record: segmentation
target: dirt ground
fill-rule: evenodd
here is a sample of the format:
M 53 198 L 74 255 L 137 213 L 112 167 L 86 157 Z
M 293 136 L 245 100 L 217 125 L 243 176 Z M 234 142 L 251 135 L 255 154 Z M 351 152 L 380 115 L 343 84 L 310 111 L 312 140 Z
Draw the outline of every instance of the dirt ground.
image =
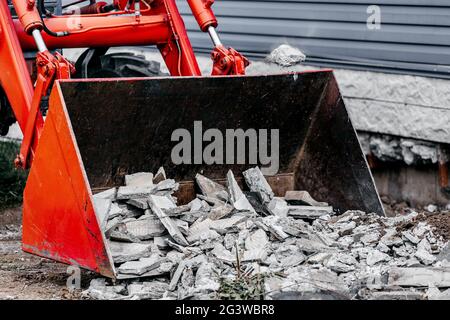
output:
M 47 300 L 52 299 L 81 299 L 81 290 L 71 292 L 67 289 L 66 284 L 68 276 L 66 272 L 68 266 L 53 261 L 25 253 L 21 249 L 21 230 L 20 226 L 21 208 L 16 208 L 0 212 L 0 300 L 9 299 L 27 299 L 38 300 L 43 299 Z M 92 277 L 92 273 L 82 272 L 82 288 L 88 286 L 89 282 Z
M 21 249 L 21 208 L 15 208 L 0 212 L 0 300 L 9 299 L 27 299 L 38 300 L 42 299 L 46 300 L 53 299 L 83 299 L 81 291 L 87 288 L 91 279 L 97 277 L 94 273 L 82 270 L 81 277 L 81 289 L 70 292 L 66 285 L 68 277 L 66 265 L 25 253 Z M 412 223 L 417 223 L 420 221 L 426 221 L 436 227 L 436 231 L 448 240 L 450 239 L 450 212 L 435 214 L 422 214 Z M 407 213 L 403 206 L 402 209 L 397 211 L 398 214 Z

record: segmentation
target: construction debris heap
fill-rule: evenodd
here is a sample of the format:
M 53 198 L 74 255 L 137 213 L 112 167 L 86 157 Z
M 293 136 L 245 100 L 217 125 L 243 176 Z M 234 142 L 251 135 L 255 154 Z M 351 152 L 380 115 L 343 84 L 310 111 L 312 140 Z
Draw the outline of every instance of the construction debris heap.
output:
M 94 279 L 83 295 L 98 299 L 450 299 L 450 276 L 449 249 L 442 237 L 434 233 L 432 227 L 425 222 L 411 223 L 418 214 L 412 211 L 409 215 L 387 218 L 358 211 L 348 211 L 339 216 L 335 215 L 332 207 L 311 197 L 307 191 L 288 191 L 284 197 L 276 197 L 259 169 L 254 167 L 242 173 L 246 187 L 244 192 L 232 172 L 228 171 L 226 187 L 200 174 L 196 175 L 196 183 L 201 193 L 188 204 L 178 206 L 174 194 L 179 186 L 177 182 L 167 178 L 163 168 L 156 173 L 137 173 L 125 177 L 125 186 L 104 191 L 94 196 L 99 222 L 107 237 L 119 280 L 115 284 L 104 278 Z

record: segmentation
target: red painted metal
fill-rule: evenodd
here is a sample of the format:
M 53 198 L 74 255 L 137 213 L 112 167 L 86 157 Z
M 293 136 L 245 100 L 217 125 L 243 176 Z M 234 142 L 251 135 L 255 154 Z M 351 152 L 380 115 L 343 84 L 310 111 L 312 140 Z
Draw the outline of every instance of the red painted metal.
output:
M 187 0 L 193 14 L 200 28 L 204 32 L 206 32 L 209 26 L 217 27 L 218 23 L 216 18 L 211 8 L 215 0 Z
M 212 75 L 245 75 L 245 68 L 250 64 L 249 60 L 247 59 L 238 52 L 232 48 L 228 48 L 228 49 L 223 46 L 216 46 L 213 51 L 211 55 L 213 62 L 213 68 Z
M 20 45 L 6 1 L 0 1 L 0 84 L 3 88 L 14 111 L 15 116 L 22 132 L 24 132 L 31 108 L 33 96 L 33 86 L 30 77 L 28 68 L 23 55 L 22 49 Z M 37 145 L 39 136 L 44 122 L 42 117 L 39 112 L 36 119 L 34 136 L 31 146 L 31 153 L 33 155 Z
M 23 218 L 23 250 L 69 264 L 75 264 L 110 277 L 115 277 L 114 267 L 104 235 L 100 229 L 93 203 L 92 194 L 57 79 L 69 78 L 72 67 L 62 56 L 45 51 L 37 54 L 37 79 L 35 89 L 33 87 L 22 50 L 36 50 L 35 40 L 30 34 L 35 30 L 42 30 L 44 25 L 37 12 L 35 0 L 12 0 L 19 19 L 12 20 L 6 1 L 0 1 L 0 83 L 7 95 L 24 136 L 23 144 L 16 164 L 25 168 L 32 164 L 24 195 Z M 56 37 L 40 32 L 47 49 L 86 47 L 102 47 L 144 45 L 157 45 L 172 76 L 202 76 L 175 0 L 164 0 L 142 1 L 142 16 L 133 15 L 134 11 L 128 0 L 113 0 L 118 12 L 102 12 L 103 2 L 84 8 L 83 15 L 54 16 L 44 19 L 46 28 L 67 36 Z M 214 50 L 216 59 L 212 74 L 217 75 L 243 74 L 248 61 L 232 48 L 218 47 Z M 210 26 L 217 26 L 217 21 L 211 9 L 212 0 L 190 0 L 189 4 L 200 27 L 204 31 Z M 39 109 L 41 99 L 52 86 L 48 115 L 45 124 Z
M 12 0 L 15 9 L 21 23 L 25 31 L 30 34 L 33 29 L 37 28 L 42 30 L 43 25 L 37 9 L 35 0 Z
M 49 110 L 33 164 L 30 171 L 24 195 L 23 214 L 23 250 L 32 253 L 69 264 L 74 264 L 87 269 L 92 270 L 108 277 L 114 277 L 114 270 L 111 257 L 105 244 L 106 240 L 99 227 L 93 204 L 92 194 L 87 179 L 84 168 L 58 83 L 56 82 L 51 93 Z
M 133 46 L 166 43 L 170 35 L 167 23 L 167 16 L 163 14 L 148 16 L 142 16 L 139 24 L 133 16 L 103 17 L 83 16 L 77 17 L 67 16 L 45 19 L 47 27 L 54 32 L 69 30 L 70 34 L 64 37 L 52 37 L 43 32 L 42 35 L 46 44 L 49 49 L 66 48 L 95 47 L 124 46 Z M 16 20 L 14 25 L 23 50 L 35 50 L 36 46 L 32 37 L 25 32 L 20 22 Z M 81 24 L 82 28 L 77 27 Z
M 39 112 L 39 108 L 41 100 L 47 93 L 55 78 L 58 79 L 68 79 L 74 70 L 73 66 L 59 53 L 52 54 L 48 51 L 37 53 L 37 77 L 35 89 L 31 107 L 25 130 L 20 152 L 15 161 L 15 165 L 25 169 L 29 167 L 33 158 L 28 157 L 31 150 L 31 146 L 34 136 L 34 130 Z
M 174 0 L 159 1 L 161 5 L 164 5 L 165 11 L 167 13 L 171 35 L 168 42 L 162 45 L 157 45 L 172 76 L 201 76 L 201 72 L 198 65 L 197 61 L 187 34 L 185 26 Z

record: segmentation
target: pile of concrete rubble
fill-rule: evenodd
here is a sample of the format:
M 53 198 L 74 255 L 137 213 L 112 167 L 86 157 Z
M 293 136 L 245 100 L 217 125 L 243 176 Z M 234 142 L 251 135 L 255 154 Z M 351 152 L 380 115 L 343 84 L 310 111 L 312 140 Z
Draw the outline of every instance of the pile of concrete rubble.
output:
M 178 206 L 174 194 L 180 186 L 175 180 L 167 179 L 163 168 L 156 173 L 138 173 L 126 176 L 124 186 L 104 191 L 94 196 L 99 222 L 108 240 L 118 279 L 115 283 L 103 278 L 94 279 L 83 295 L 96 299 L 212 299 L 235 298 L 262 299 L 450 299 L 450 266 L 449 247 L 442 238 L 433 232 L 433 228 L 424 222 L 415 222 L 416 211 L 404 216 L 388 218 L 359 211 L 348 211 L 341 215 L 335 215 L 333 208 L 326 203 L 316 201 L 305 191 L 288 191 L 284 197 L 276 197 L 259 169 L 253 168 L 243 172 L 244 181 L 239 184 L 230 170 L 227 175 L 227 185 L 223 186 L 200 174 L 196 175 L 196 183 L 201 193 L 188 204 Z

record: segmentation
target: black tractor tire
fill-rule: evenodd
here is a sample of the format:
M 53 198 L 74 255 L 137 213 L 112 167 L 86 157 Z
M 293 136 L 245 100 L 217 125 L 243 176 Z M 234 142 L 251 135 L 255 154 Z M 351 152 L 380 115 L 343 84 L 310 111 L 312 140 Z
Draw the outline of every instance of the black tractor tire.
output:
M 128 77 L 151 77 L 168 75 L 160 71 L 160 62 L 146 60 L 144 56 L 126 52 L 106 54 L 106 50 L 98 49 L 88 49 L 79 57 L 75 65 L 76 71 L 74 78 L 105 78 Z
M 10 126 L 16 122 L 16 120 L 13 111 L 6 95 L 2 88 L 0 86 L 0 136 L 4 136 L 8 133 L 9 129 Z

